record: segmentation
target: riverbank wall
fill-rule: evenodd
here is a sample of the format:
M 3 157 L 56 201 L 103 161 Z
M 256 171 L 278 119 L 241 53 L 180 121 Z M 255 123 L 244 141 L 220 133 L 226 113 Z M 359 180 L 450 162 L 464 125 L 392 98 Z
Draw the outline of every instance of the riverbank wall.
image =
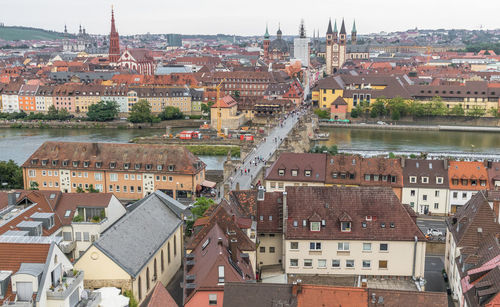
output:
M 206 122 L 205 120 L 189 119 L 184 119 L 180 120 L 171 120 L 158 123 L 137 123 L 135 124 L 125 121 L 96 122 L 82 121 L 0 121 L 0 128 L 13 128 L 36 129 L 104 129 L 102 128 L 111 129 L 166 129 L 167 127 L 172 128 L 198 128 Z
M 382 124 L 384 125 L 376 124 L 354 123 L 347 124 L 337 123 L 324 122 L 320 122 L 319 126 L 323 128 L 333 128 L 337 127 L 342 128 L 372 129 L 389 130 L 401 130 L 424 131 L 451 131 L 474 132 L 500 132 L 500 127 L 469 126 L 462 126 L 440 125 L 416 125 L 394 124 Z

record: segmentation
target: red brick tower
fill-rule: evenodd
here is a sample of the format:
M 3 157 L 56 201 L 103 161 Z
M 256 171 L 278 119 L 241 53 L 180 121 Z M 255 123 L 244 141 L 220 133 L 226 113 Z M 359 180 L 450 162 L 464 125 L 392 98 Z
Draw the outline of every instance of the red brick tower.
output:
M 112 9 L 111 28 L 109 46 L 109 59 L 111 63 L 117 63 L 120 57 L 120 53 L 119 36 L 118 32 L 117 32 L 115 27 L 114 12 L 112 7 Z
M 267 24 L 266 26 L 266 32 L 264 36 L 263 46 L 264 52 L 264 58 L 267 59 L 269 58 L 269 54 L 270 36 L 268 30 Z

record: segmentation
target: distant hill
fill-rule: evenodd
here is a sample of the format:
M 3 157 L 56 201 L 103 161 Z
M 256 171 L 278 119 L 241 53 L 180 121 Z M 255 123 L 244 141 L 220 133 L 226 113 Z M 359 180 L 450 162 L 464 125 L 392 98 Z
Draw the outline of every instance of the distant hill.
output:
M 15 26 L 0 26 L 0 39 L 9 41 L 28 40 L 55 40 L 64 38 L 64 34 L 59 32 L 44 30 L 45 29 L 34 28 Z

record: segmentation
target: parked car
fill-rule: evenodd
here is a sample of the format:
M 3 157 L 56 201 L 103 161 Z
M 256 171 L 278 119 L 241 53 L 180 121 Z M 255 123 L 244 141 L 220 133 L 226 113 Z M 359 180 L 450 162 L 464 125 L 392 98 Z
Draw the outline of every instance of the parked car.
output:
M 387 123 L 383 121 L 377 121 L 377 124 L 380 125 L 387 125 Z
M 427 231 L 427 234 L 433 236 L 443 236 L 443 232 L 441 230 L 429 228 Z

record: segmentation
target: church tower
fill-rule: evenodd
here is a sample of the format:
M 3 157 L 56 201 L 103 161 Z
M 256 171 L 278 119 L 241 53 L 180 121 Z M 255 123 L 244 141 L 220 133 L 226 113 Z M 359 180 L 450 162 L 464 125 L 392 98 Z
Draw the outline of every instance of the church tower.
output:
M 351 33 L 351 43 L 352 45 L 356 45 L 357 41 L 357 33 L 355 21 L 354 19 L 352 30 Z
M 342 68 L 342 67 L 346 60 L 346 47 L 347 39 L 345 26 L 344 19 L 342 21 L 341 28 L 339 34 L 338 56 L 338 60 L 337 67 L 338 69 Z
M 327 30 L 326 35 L 326 73 L 327 75 L 331 75 L 333 66 L 332 60 L 333 52 L 333 39 L 334 33 L 332 29 L 331 20 L 331 18 L 329 21 Z
M 111 27 L 109 46 L 109 51 L 108 55 L 110 63 L 117 63 L 120 57 L 120 53 L 119 36 L 118 32 L 116 30 L 115 26 L 114 11 L 112 6 Z
M 264 53 L 264 59 L 269 59 L 269 54 L 270 36 L 268 31 L 268 27 L 266 23 L 266 31 L 264 37 L 263 45 Z

